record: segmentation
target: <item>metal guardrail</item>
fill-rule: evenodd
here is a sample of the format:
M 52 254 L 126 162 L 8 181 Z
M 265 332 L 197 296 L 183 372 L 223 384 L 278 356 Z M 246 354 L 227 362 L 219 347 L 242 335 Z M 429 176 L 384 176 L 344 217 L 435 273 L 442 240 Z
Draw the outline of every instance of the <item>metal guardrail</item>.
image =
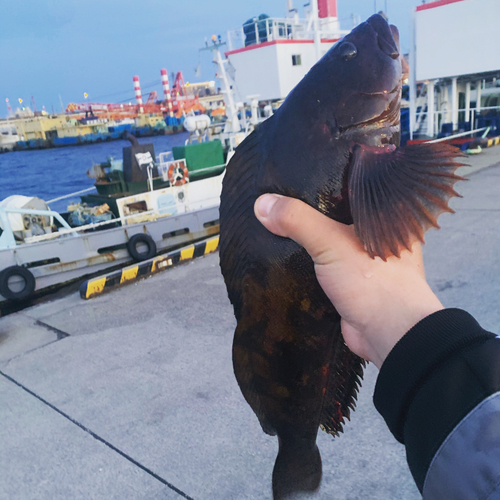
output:
M 31 215 L 52 216 L 56 218 L 61 224 L 64 227 L 56 232 L 36 236 L 28 237 L 26 243 L 32 243 L 56 239 L 64 235 L 70 235 L 76 237 L 81 237 L 78 233 L 83 232 L 107 225 L 126 222 L 124 221 L 141 216 L 158 215 L 150 220 L 155 220 L 161 218 L 168 217 L 172 214 L 160 214 L 158 210 L 154 210 L 146 211 L 122 217 L 96 223 L 88 224 L 76 227 L 71 227 L 58 212 L 29 209 L 6 208 L 0 207 L 0 220 L 4 229 L 4 232 L 12 234 L 11 246 L 7 243 L 7 247 L 1 247 L 0 249 L 17 247 L 8 218 L 3 215 L 5 213 L 18 213 Z
M 484 127 L 482 128 L 466 132 L 460 133 L 454 135 L 441 138 L 433 140 L 427 141 L 425 142 L 432 143 L 437 143 L 441 142 L 448 141 L 451 139 L 462 137 L 483 131 L 488 130 L 489 130 L 489 127 Z
M 46 201 L 47 205 L 48 204 L 65 199 L 69 198 L 76 195 L 81 194 L 92 191 L 97 189 L 93 186 L 93 187 L 85 189 L 75 192 Z
M 439 131 L 442 123 L 452 123 L 453 119 L 453 110 L 449 109 L 433 111 L 434 119 L 434 130 L 430 131 L 428 129 L 427 117 L 431 114 L 427 111 L 421 111 L 416 113 L 415 118 L 415 124 L 414 133 L 425 133 L 430 136 L 435 136 Z M 455 111 L 459 117 L 463 113 L 464 121 L 467 123 L 473 122 L 473 126 L 477 126 L 477 115 L 483 111 L 498 111 L 500 115 L 500 106 L 489 106 L 487 107 L 461 108 Z
M 312 21 L 308 19 L 290 17 L 286 18 L 268 18 L 255 21 L 252 32 L 255 36 L 255 41 L 247 44 L 244 28 L 251 26 L 251 22 L 235 30 L 231 30 L 227 31 L 227 38 L 228 50 L 230 51 L 252 45 L 257 45 L 264 42 L 278 40 L 297 40 L 314 39 L 314 29 Z M 350 30 L 343 30 L 333 31 L 321 30 L 321 38 L 326 39 L 333 39 L 348 34 Z M 263 29 L 265 27 L 265 35 L 262 37 Z
M 38 215 L 46 217 L 53 217 L 65 228 L 61 231 L 66 233 L 71 232 L 71 228 L 69 225 L 58 212 L 47 210 L 26 209 L 18 208 L 12 208 L 0 207 L 0 219 L 3 230 L 0 236 L 0 250 L 9 249 L 13 249 L 17 247 L 17 243 L 12 230 L 9 218 L 7 214 L 12 213 L 16 213 L 28 215 Z M 39 237 L 41 238 L 48 235 L 43 235 Z

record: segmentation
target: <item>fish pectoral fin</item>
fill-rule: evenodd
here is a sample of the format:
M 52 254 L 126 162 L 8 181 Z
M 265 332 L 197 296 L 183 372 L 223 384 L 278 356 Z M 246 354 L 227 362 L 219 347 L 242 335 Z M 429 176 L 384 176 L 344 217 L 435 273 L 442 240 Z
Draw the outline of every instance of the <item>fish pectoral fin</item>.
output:
M 455 169 L 466 164 L 455 161 L 456 157 L 464 155 L 451 145 L 422 143 L 398 148 L 379 148 L 355 145 L 348 174 L 349 201 L 355 229 L 357 235 L 371 257 L 378 256 L 385 260 L 392 255 L 399 256 L 403 248 L 410 249 L 415 237 L 423 242 L 423 236 L 426 230 L 433 226 L 438 228 L 437 219 L 442 212 L 454 212 L 448 205 L 449 199 L 454 196 L 460 196 L 453 188 L 456 181 L 465 179 L 455 174 Z

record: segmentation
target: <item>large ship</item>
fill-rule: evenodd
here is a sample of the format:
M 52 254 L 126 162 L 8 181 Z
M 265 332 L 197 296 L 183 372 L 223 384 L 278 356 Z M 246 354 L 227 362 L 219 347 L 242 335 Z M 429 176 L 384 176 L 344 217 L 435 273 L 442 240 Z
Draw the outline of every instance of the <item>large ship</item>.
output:
M 409 55 L 410 61 L 409 97 L 410 113 L 408 124 L 408 133 L 411 139 L 447 138 L 461 134 L 465 142 L 470 141 L 470 136 L 479 134 L 491 137 L 500 135 L 500 56 L 494 44 L 488 42 L 497 37 L 500 14 L 500 2 L 496 0 L 436 0 L 417 6 L 413 13 L 411 50 Z
M 306 5 L 302 14 L 293 5 L 293 0 L 288 0 L 286 18 L 275 18 L 262 14 L 246 21 L 241 27 L 227 32 L 228 49 L 226 53 L 235 88 L 239 94 L 238 99 L 244 102 L 249 102 L 255 98 L 261 101 L 278 101 L 284 99 L 319 59 L 341 38 L 349 32 L 340 29 L 337 8 L 337 0 L 314 0 Z

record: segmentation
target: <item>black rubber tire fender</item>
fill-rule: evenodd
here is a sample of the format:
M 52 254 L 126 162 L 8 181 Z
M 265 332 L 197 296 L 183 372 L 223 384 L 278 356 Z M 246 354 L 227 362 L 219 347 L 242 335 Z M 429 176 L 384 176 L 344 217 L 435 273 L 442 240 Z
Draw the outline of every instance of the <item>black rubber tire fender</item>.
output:
M 156 255 L 157 251 L 156 243 L 154 241 L 148 234 L 143 233 L 139 233 L 132 236 L 129 240 L 126 245 L 128 251 L 131 257 L 137 262 L 139 262 L 150 259 Z M 140 243 L 147 245 L 148 248 L 146 252 L 138 252 L 138 246 Z
M 34 292 L 36 283 L 35 278 L 31 272 L 26 267 L 15 265 L 5 268 L 0 274 L 0 294 L 8 300 L 22 300 L 27 298 Z M 10 289 L 9 286 L 9 280 L 15 276 L 20 276 L 25 282 L 24 288 L 17 292 Z

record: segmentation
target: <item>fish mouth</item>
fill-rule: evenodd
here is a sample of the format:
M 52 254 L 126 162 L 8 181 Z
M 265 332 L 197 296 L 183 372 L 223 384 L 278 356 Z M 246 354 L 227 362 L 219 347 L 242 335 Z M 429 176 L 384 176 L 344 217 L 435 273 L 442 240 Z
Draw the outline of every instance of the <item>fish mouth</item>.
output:
M 398 93 L 401 91 L 402 86 L 402 82 L 400 81 L 399 81 L 394 88 L 390 91 L 383 90 L 383 91 L 368 93 L 361 92 L 360 95 L 366 97 L 385 96 Z
M 402 87 L 402 80 L 400 80 L 396 86 L 390 91 L 385 91 L 370 93 L 360 93 L 358 94 L 364 97 L 370 97 L 393 96 L 389 102 L 387 108 L 379 115 L 363 122 L 339 127 L 338 131 L 342 134 L 349 131 L 369 127 L 372 125 L 377 125 L 377 128 L 389 128 L 398 126 L 400 119 L 400 94 Z
M 395 90 L 387 94 L 383 94 L 381 95 L 396 94 L 396 96 L 389 103 L 389 105 L 384 112 L 380 115 L 372 119 L 366 121 L 361 124 L 362 127 L 367 127 L 376 124 L 378 128 L 382 128 L 393 127 L 398 125 L 400 121 L 400 102 L 399 93 L 401 90 L 401 83 L 399 83 Z
M 379 14 L 375 14 L 368 19 L 367 22 L 375 32 L 377 36 L 377 40 L 380 50 L 395 60 L 400 56 L 400 51 L 398 46 L 399 34 L 395 26 L 389 26 L 385 18 Z

